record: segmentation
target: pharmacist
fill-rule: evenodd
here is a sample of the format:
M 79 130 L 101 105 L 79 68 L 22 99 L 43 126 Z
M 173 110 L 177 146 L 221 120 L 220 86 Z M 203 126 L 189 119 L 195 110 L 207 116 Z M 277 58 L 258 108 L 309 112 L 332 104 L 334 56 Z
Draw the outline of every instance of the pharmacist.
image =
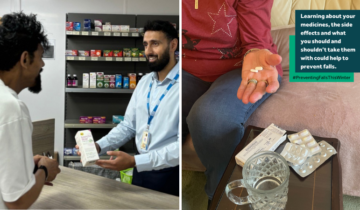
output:
M 41 80 L 40 74 L 44 65 L 42 55 L 48 44 L 47 38 L 43 31 L 41 23 L 37 21 L 35 15 L 26 15 L 22 13 L 13 13 L 3 16 L 0 20 L 0 130 L 0 143 L 1 147 L 0 152 L 0 209 L 27 209 L 35 202 L 45 184 L 50 185 L 50 183 L 60 171 L 57 161 L 48 158 L 43 156 L 38 156 L 33 157 L 32 144 L 32 121 L 27 107 L 25 103 L 18 99 L 18 95 L 23 89 L 27 88 L 34 93 L 39 93 L 41 90 Z
M 115 159 L 105 160 L 99 160 L 95 163 L 104 168 L 120 171 L 125 169 L 134 167 L 133 178 L 132 184 L 158 191 L 179 196 L 179 67 L 175 57 L 175 51 L 178 45 L 178 34 L 171 23 L 163 21 L 153 21 L 148 23 L 144 28 L 145 33 L 143 40 L 148 66 L 153 72 L 143 77 L 139 82 L 132 96 L 127 108 L 124 119 L 118 126 L 114 128 L 105 136 L 95 143 L 100 155 L 107 154 L 116 157 Z M 126 153 L 119 151 L 110 151 L 116 149 L 135 137 L 136 145 L 139 154 L 132 156 Z

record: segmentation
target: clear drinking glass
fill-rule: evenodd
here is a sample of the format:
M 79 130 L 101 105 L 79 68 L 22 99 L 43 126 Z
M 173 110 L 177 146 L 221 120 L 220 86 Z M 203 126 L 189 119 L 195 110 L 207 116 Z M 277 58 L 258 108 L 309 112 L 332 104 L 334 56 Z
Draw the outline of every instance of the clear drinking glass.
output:
M 268 151 L 256 153 L 246 161 L 242 171 L 243 179 L 233 181 L 228 184 L 225 189 L 227 197 L 234 203 L 240 205 L 250 204 L 254 210 L 281 210 L 285 208 L 287 200 L 289 177 L 290 172 L 289 167 L 285 159 L 280 155 L 274 152 Z M 232 193 L 232 190 L 238 188 L 246 188 L 249 196 L 243 197 L 239 197 Z

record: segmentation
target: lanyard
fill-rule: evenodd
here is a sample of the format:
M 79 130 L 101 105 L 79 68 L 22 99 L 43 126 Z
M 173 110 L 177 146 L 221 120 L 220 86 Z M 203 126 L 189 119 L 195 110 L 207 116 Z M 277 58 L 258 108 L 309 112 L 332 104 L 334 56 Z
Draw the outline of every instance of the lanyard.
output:
M 147 98 L 147 108 L 149 116 L 147 128 L 149 129 L 149 126 L 152 120 L 153 119 L 156 112 L 160 103 L 164 97 L 174 84 L 179 77 L 179 74 L 177 74 L 174 78 L 173 80 L 168 86 L 157 102 L 157 103 L 150 115 L 150 94 L 153 82 L 153 79 L 151 82 L 149 88 L 149 92 Z

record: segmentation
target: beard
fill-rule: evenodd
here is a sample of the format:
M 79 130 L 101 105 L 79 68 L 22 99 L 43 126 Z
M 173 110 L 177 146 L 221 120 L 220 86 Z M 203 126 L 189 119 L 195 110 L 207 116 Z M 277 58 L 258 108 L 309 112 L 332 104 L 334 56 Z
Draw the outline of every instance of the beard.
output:
M 156 72 L 158 72 L 164 69 L 169 62 L 170 60 L 170 50 L 169 46 L 168 46 L 164 53 L 161 54 L 161 59 L 158 59 L 158 57 L 160 56 L 152 54 L 147 55 L 147 64 L 150 70 Z M 149 62 L 149 57 L 151 56 L 155 56 L 157 59 L 155 62 Z
M 41 83 L 41 77 L 40 73 L 44 70 L 42 69 L 41 69 L 39 74 L 36 78 L 35 81 L 35 85 L 31 87 L 28 88 L 29 91 L 33 93 L 38 93 L 42 90 Z

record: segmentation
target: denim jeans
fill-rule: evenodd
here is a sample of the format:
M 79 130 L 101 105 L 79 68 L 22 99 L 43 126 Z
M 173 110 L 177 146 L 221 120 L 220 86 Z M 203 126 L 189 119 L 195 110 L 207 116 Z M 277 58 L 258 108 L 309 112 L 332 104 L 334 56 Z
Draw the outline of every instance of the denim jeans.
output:
M 266 93 L 260 100 L 253 104 L 249 103 L 245 104 L 237 98 L 237 92 L 242 80 L 241 75 L 241 70 L 237 69 L 223 75 L 213 82 L 206 82 L 182 70 L 182 129 L 183 141 L 190 132 L 195 149 L 202 163 L 207 168 L 205 173 L 207 180 L 205 190 L 210 200 L 212 199 L 219 182 L 236 147 L 240 142 L 244 134 L 244 125 L 246 121 L 259 105 L 267 99 L 271 94 Z M 282 78 L 279 76 L 279 83 Z

